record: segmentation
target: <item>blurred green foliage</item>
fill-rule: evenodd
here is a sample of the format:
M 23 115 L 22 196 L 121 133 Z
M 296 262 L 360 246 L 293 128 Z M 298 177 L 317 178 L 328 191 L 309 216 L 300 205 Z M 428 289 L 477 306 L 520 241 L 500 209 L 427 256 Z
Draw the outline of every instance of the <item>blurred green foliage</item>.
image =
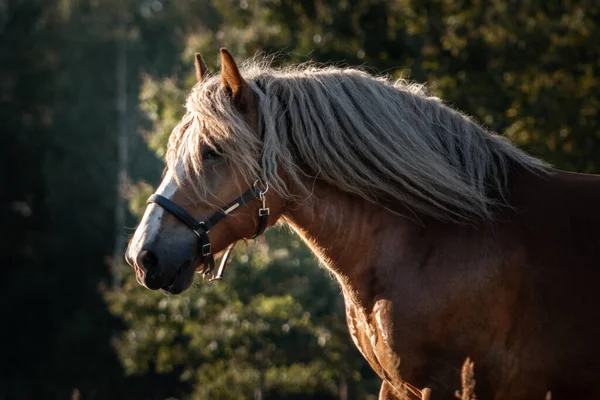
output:
M 600 28 L 600 3 L 593 0 L 562 1 L 400 0 L 392 2 L 377 0 L 57 0 L 0 0 L 0 127 L 4 144 L 0 148 L 0 245 L 4 288 L 0 305 L 6 321 L 3 360 L 0 364 L 0 399 L 63 399 L 78 391 L 83 399 L 126 398 L 289 398 L 367 398 L 377 393 L 378 381 L 349 341 L 339 288 L 291 232 L 274 228 L 256 243 L 238 247 L 224 281 L 210 286 L 199 284 L 178 297 L 151 292 L 138 286 L 129 268 L 107 258 L 113 249 L 115 231 L 114 212 L 117 184 L 116 58 L 119 45 L 126 44 L 128 101 L 130 137 L 130 184 L 125 192 L 132 214 L 127 225 L 133 227 L 161 173 L 166 139 L 181 116 L 186 93 L 194 83 L 192 53 L 201 52 L 211 70 L 218 70 L 218 47 L 227 46 L 239 62 L 259 52 L 277 55 L 275 64 L 311 60 L 364 66 L 369 71 L 426 82 L 436 94 L 493 130 L 505 133 L 520 146 L 566 170 L 600 172 Z
M 111 312 L 122 317 L 128 328 L 115 343 L 127 373 L 142 374 L 153 368 L 159 373 L 170 373 L 176 370 L 181 380 L 190 384 L 192 398 L 253 399 L 257 390 L 263 390 L 265 398 L 284 398 L 288 395 L 329 398 L 337 398 L 340 380 L 350 387 L 356 398 L 366 398 L 366 389 L 376 390 L 376 381 L 349 340 L 345 323 L 343 303 L 337 286 L 327 273 L 317 267 L 313 258 L 295 235 L 285 230 L 272 230 L 257 243 L 239 246 L 223 281 L 210 285 L 198 284 L 179 296 L 167 296 L 142 289 L 130 272 L 123 286 L 105 293 Z M 363 375 L 370 381 L 365 385 Z

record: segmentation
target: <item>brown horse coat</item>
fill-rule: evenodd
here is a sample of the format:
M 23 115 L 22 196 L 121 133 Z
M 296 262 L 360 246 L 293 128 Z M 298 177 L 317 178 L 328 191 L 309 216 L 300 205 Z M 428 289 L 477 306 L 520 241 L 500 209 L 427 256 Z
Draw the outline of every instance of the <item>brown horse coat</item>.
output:
M 431 398 L 451 398 L 460 381 L 460 367 L 468 356 L 475 362 L 476 392 L 480 399 L 542 399 L 549 390 L 554 398 L 600 398 L 600 388 L 597 384 L 600 373 L 600 270 L 597 265 L 600 254 L 600 215 L 593 209 L 600 201 L 600 178 L 557 171 L 542 176 L 523 171 L 514 171 L 510 181 L 512 209 L 498 213 L 497 222 L 472 226 L 444 223 L 425 219 L 417 223 L 345 194 L 323 187 L 316 191 L 315 198 L 335 208 L 336 212 L 314 216 L 314 209 L 300 209 L 284 215 L 336 274 L 343 289 L 350 333 L 355 343 L 373 368 L 389 385 L 382 388 L 381 398 L 395 398 L 393 387 L 401 390 L 403 381 L 420 388 L 431 388 Z M 342 223 L 351 219 L 352 225 Z

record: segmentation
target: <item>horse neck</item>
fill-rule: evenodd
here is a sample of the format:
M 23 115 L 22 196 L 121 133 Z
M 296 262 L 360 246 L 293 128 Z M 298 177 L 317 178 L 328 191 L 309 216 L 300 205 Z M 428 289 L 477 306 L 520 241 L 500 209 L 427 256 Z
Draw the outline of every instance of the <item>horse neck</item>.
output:
M 339 190 L 329 185 L 317 183 L 310 198 L 291 207 L 283 215 L 285 220 L 303 239 L 319 259 L 323 263 L 334 273 L 345 291 L 362 297 L 361 293 L 365 293 L 364 286 L 370 284 L 374 266 L 373 259 L 377 255 L 380 244 L 385 240 L 382 236 L 391 234 L 388 226 L 392 228 L 396 237 L 401 236 L 397 234 L 413 230 L 415 224 L 359 197 Z
M 513 217 L 510 209 L 502 218 L 505 222 L 488 226 L 446 223 L 422 216 L 417 220 L 409 210 L 395 208 L 393 213 L 382 207 L 322 183 L 316 184 L 311 198 L 287 208 L 282 217 L 303 239 L 323 264 L 335 274 L 346 296 L 351 295 L 354 303 L 367 308 L 374 302 L 376 292 L 380 294 L 388 290 L 397 292 L 400 283 L 407 298 L 423 296 L 417 291 L 427 289 L 432 293 L 454 289 L 443 279 L 439 279 L 439 270 L 443 269 L 446 276 L 456 276 L 456 280 L 476 284 L 481 281 L 489 281 L 489 275 L 500 268 L 504 247 L 515 244 L 509 239 L 500 239 L 511 233 L 510 221 Z M 486 260 L 486 266 L 468 264 L 475 254 Z M 422 284 L 421 279 L 427 280 L 427 285 Z M 466 270 L 469 274 L 469 279 L 465 279 Z

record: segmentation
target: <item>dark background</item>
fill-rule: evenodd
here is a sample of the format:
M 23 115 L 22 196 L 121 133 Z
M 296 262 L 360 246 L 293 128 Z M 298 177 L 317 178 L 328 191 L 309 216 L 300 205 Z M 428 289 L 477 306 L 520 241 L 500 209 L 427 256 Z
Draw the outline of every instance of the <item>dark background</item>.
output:
M 425 82 L 451 105 L 472 115 L 489 129 L 505 134 L 519 146 L 561 168 L 581 172 L 600 171 L 600 28 L 599 1 L 417 0 L 384 1 L 216 0 L 62 0 L 52 1 L 0 0 L 0 263 L 2 347 L 0 362 L 0 399 L 105 399 L 109 398 L 286 399 L 362 399 L 376 396 L 379 382 L 349 340 L 339 288 L 295 236 L 285 229 L 273 230 L 259 243 L 238 250 L 225 282 L 209 287 L 200 285 L 175 298 L 140 289 L 120 257 L 146 197 L 160 177 L 165 140 L 182 113 L 186 91 L 193 85 L 192 53 L 200 51 L 213 71 L 218 67 L 218 47 L 227 46 L 239 62 L 259 51 L 278 55 L 276 64 L 311 60 L 363 66 L 370 71 Z

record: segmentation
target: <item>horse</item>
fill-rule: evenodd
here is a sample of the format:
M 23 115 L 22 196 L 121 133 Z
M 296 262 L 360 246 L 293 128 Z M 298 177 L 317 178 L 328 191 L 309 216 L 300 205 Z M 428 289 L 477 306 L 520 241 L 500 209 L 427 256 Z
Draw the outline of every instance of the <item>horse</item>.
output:
M 238 66 L 227 49 L 221 49 L 221 73 L 213 75 L 197 53 L 195 62 L 198 81 L 187 98 L 186 113 L 169 138 L 165 174 L 129 244 L 125 259 L 136 269 L 137 280 L 148 288 L 175 294 L 189 288 L 196 271 L 212 279 L 221 279 L 226 259 L 215 273 L 213 256 L 279 222 L 291 226 L 341 285 L 350 337 L 373 369 L 383 380 L 379 399 L 454 399 L 464 359 L 475 362 L 476 395 L 481 399 L 600 398 L 600 267 L 600 180 L 597 176 L 560 171 L 517 148 L 504 137 L 488 130 L 432 95 L 422 85 L 372 75 L 360 69 L 306 64 L 273 69 L 265 59 L 256 58 Z

